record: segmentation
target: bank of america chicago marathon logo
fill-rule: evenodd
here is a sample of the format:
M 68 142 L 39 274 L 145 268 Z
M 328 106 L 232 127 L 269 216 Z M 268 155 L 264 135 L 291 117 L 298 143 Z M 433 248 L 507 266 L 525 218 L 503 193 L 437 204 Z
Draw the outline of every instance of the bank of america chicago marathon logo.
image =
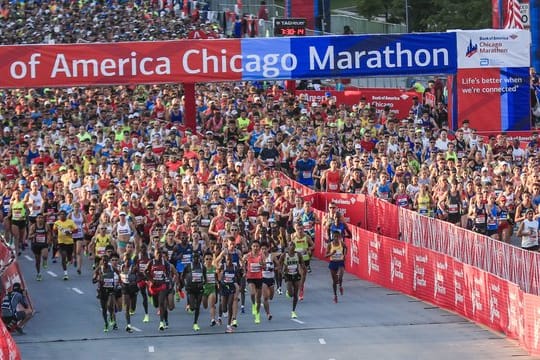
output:
M 469 44 L 467 47 L 465 55 L 469 58 L 471 57 L 478 52 L 478 45 L 477 43 L 473 43 L 472 39 L 470 39 Z

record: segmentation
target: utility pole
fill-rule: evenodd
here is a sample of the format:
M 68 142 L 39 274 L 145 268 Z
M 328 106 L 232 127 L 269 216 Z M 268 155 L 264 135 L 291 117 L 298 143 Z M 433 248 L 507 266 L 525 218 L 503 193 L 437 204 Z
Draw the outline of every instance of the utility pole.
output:
M 405 0 L 405 18 L 406 32 L 409 33 L 409 7 L 408 0 Z

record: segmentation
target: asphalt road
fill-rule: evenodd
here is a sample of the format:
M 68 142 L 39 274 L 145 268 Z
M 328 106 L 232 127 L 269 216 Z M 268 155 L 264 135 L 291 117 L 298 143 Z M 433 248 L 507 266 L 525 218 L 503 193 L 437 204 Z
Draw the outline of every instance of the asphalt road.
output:
M 246 314 L 239 315 L 239 326 L 234 334 L 226 334 L 224 326 L 210 327 L 209 313 L 203 310 L 199 323 L 201 330 L 197 334 L 191 330 L 192 316 L 184 311 L 185 301 L 181 301 L 169 316 L 170 327 L 163 333 L 158 331 L 158 318 L 154 309 L 150 309 L 150 323 L 142 323 L 142 305 L 140 299 L 136 313 L 131 322 L 137 329 L 132 335 L 124 331 L 125 323 L 123 314 L 118 314 L 119 330 L 104 334 L 99 306 L 94 286 L 91 282 L 90 266 L 79 276 L 71 266 L 69 281 L 62 281 L 60 264 L 51 264 L 42 282 L 36 282 L 33 261 L 28 252 L 19 259 L 36 312 L 34 317 L 25 327 L 26 335 L 14 336 L 24 359 L 77 359 L 168 359 L 258 359 L 320 359 L 324 360 L 361 359 L 476 359 L 508 359 L 518 356 L 522 359 L 532 359 L 516 343 L 458 316 L 431 305 L 346 275 L 344 283 L 345 293 L 337 305 L 332 302 L 331 284 L 326 264 L 316 261 L 306 285 L 305 300 L 298 305 L 296 321 L 290 319 L 291 302 L 283 295 L 277 295 L 271 306 L 273 318 L 270 323 L 263 315 L 261 324 L 253 324 L 248 296 L 246 302 Z

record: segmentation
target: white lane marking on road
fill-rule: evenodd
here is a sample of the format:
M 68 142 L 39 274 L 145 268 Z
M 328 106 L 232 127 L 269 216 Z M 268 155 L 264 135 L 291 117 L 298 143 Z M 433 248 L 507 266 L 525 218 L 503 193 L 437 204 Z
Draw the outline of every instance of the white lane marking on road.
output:
M 142 332 L 142 330 L 134 326 L 131 326 L 131 327 L 134 331 L 141 332 Z
M 148 348 L 148 352 L 153 353 L 155 352 L 154 346 L 149 346 Z
M 24 255 L 25 258 L 29 261 L 33 261 L 35 260 L 31 257 L 27 255 Z
M 57 273 L 56 275 L 55 273 L 51 271 L 47 271 L 48 274 L 53 277 L 57 277 Z
M 327 344 L 326 343 L 325 339 L 324 338 L 320 338 L 318 339 L 320 344 L 323 345 Z
M 292 319 L 290 320 L 298 323 L 300 324 L 304 324 L 306 323 L 302 321 L 297 319 Z
M 73 287 L 75 288 L 72 288 L 73 291 L 79 294 L 84 294 L 83 291 L 80 290 L 80 289 Z

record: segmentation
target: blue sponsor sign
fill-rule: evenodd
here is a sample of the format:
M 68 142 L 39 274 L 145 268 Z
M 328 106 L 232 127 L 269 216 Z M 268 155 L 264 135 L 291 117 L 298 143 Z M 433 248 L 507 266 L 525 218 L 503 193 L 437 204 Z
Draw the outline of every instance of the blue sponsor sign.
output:
M 242 39 L 242 50 L 243 79 L 247 80 L 264 78 L 271 79 L 287 79 L 324 78 L 391 75 L 457 73 L 456 33 L 428 33 L 421 34 L 335 36 L 269 39 Z

